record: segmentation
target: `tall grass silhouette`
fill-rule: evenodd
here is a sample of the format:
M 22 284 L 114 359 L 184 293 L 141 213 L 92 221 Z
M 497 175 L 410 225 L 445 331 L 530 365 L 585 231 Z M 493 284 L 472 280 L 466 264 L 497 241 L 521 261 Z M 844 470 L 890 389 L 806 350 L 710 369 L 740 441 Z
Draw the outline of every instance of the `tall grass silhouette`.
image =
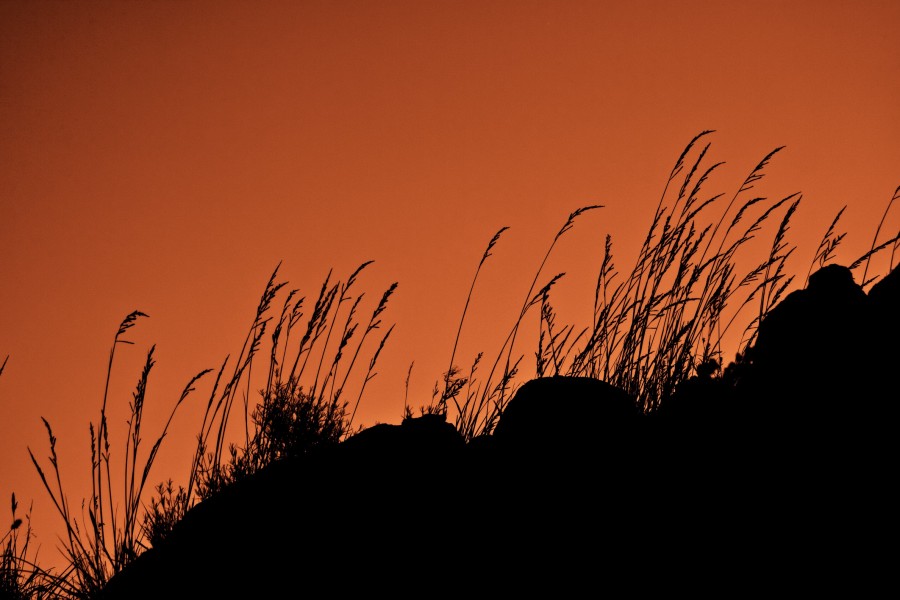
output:
M 45 584 L 46 578 L 29 552 L 32 535 L 29 510 L 24 520 L 17 515 L 18 503 L 14 492 L 11 496 L 11 512 L 12 520 L 8 529 L 0 540 L 0 598 L 15 600 L 24 600 L 37 597 L 48 590 L 49 586 Z
M 631 270 L 622 274 L 614 263 L 612 237 L 607 234 L 593 299 L 593 319 L 589 326 L 576 329 L 575 324 L 558 325 L 550 291 L 565 273 L 554 274 L 535 292 L 551 250 L 582 213 L 604 207 L 592 204 L 572 212 L 554 237 L 539 266 L 524 303 L 485 380 L 475 380 L 484 354 L 478 354 L 466 375 L 454 361 L 475 284 L 487 259 L 507 228 L 503 227 L 492 237 L 476 269 L 462 313 L 442 389 L 435 388 L 432 405 L 424 410 L 452 413 L 457 427 L 467 439 L 491 433 L 511 395 L 524 355 L 514 353 L 515 338 L 527 314 L 537 307 L 540 327 L 534 376 L 567 375 L 599 378 L 631 393 L 646 412 L 652 412 L 685 381 L 698 372 L 720 372 L 728 349 L 724 340 L 737 326 L 741 338 L 731 352 L 738 359 L 754 341 L 759 323 L 790 289 L 795 277 L 788 274 L 787 262 L 798 247 L 788 242 L 789 229 L 803 195 L 796 193 L 773 199 L 753 192 L 773 158 L 784 148 L 776 147 L 753 167 L 730 199 L 721 193 L 707 194 L 704 189 L 713 173 L 725 163 L 708 161 L 710 129 L 697 134 L 684 149 L 667 178 L 648 231 Z M 872 255 L 891 248 L 891 269 L 900 234 L 879 243 L 879 235 L 887 215 L 900 192 L 897 188 L 881 219 L 870 250 L 850 265 L 853 270 L 865 263 L 864 288 L 877 278 L 865 278 Z M 845 207 L 840 210 L 819 245 L 812 263 L 820 267 L 829 262 L 846 234 L 836 234 L 836 227 Z M 742 255 L 759 247 L 750 242 L 768 235 L 765 257 L 756 260 Z
M 161 543 L 192 506 L 281 458 L 301 454 L 319 446 L 338 443 L 351 432 L 354 415 L 393 327 L 388 328 L 371 351 L 351 408 L 344 396 L 368 340 L 382 328 L 382 315 L 398 284 L 389 286 L 364 324 L 357 321 L 364 294 L 353 295 L 355 283 L 370 261 L 359 266 L 345 282 L 332 280 L 328 273 L 297 344 L 291 334 L 302 324 L 305 300 L 296 289 L 288 291 L 278 314 L 272 315 L 273 303 L 287 283 L 276 281 L 279 264 L 267 282 L 246 338 L 230 372 L 226 373 L 230 357 L 219 367 L 198 433 L 187 486 L 175 486 L 171 479 L 158 484 L 148 504 L 144 504 L 151 468 L 177 410 L 195 390 L 196 383 L 214 370 L 206 368 L 192 378 L 177 399 L 162 432 L 142 458 L 142 421 L 148 380 L 155 363 L 155 346 L 150 348 L 131 401 L 123 454 L 123 479 L 116 481 L 107 415 L 109 387 L 117 346 L 132 343 L 123 336 L 146 314 L 135 310 L 122 321 L 114 337 L 107 370 L 107 381 L 98 419 L 90 424 L 91 460 L 91 492 L 85 503 L 87 515 L 74 512 L 63 488 L 57 444 L 50 422 L 43 418 L 49 441 L 49 472 L 28 448 L 32 462 L 64 525 L 63 552 L 69 568 L 59 575 L 24 560 L 27 546 L 10 546 L 3 552 L 3 581 L 18 582 L 20 592 L 53 587 L 55 597 L 90 598 L 148 547 Z M 270 329 L 265 382 L 257 402 L 251 403 L 251 371 Z M 242 391 L 241 436 L 228 428 Z M 18 539 L 13 531 L 11 541 Z
M 244 444 L 226 446 L 226 431 L 241 382 L 249 386 L 251 369 L 272 318 L 269 314 L 273 302 L 285 283 L 276 283 L 277 267 L 267 283 L 245 341 L 230 377 L 219 391 L 227 361 L 220 368 L 201 425 L 186 495 L 190 499 L 195 488 L 201 498 L 209 497 L 226 485 L 254 473 L 274 460 L 308 451 L 321 445 L 337 443 L 349 433 L 367 384 L 375 374 L 376 363 L 393 330 L 393 325 L 383 334 L 371 354 L 351 410 L 344 394 L 368 338 L 382 327 L 382 316 L 398 284 L 394 283 L 384 292 L 361 331 L 356 317 L 365 294 L 353 295 L 353 289 L 361 273 L 372 261 L 361 264 L 345 281 L 331 282 L 331 271 L 321 287 L 298 343 L 293 345 L 292 334 L 302 320 L 305 300 L 296 289 L 290 291 L 284 300 L 271 334 L 265 383 L 259 404 L 251 411 L 248 401 L 249 388 L 244 395 L 243 410 Z
M 234 358 L 228 355 L 218 369 L 204 369 L 191 378 L 176 401 L 162 430 L 147 450 L 142 441 L 142 421 L 155 347 L 150 348 L 131 399 L 121 458 L 114 459 L 107 414 L 116 350 L 145 313 L 133 311 L 119 325 L 112 344 L 98 419 L 90 424 L 90 492 L 80 514 L 73 510 L 63 487 L 56 439 L 48 419 L 43 419 L 49 442 L 48 470 L 29 448 L 30 458 L 63 523 L 62 550 L 68 567 L 59 573 L 41 568 L 30 549 L 31 523 L 18 517 L 16 497 L 12 496 L 12 525 L 0 541 L 0 592 L 11 598 L 90 598 L 149 547 L 160 545 L 193 507 L 277 461 L 339 443 L 362 428 L 353 422 L 392 330 L 381 321 L 398 284 L 391 283 L 361 320 L 365 294 L 356 290 L 370 261 L 362 263 L 344 280 L 333 280 L 330 270 L 310 306 L 301 292 L 278 280 L 280 262 L 266 282 L 242 346 Z M 572 211 L 550 241 L 505 338 L 482 379 L 480 373 L 485 354 L 480 351 L 464 374 L 456 359 L 477 281 L 508 227 L 501 227 L 489 240 L 469 286 L 448 361 L 423 412 L 444 415 L 467 440 L 490 434 L 523 377 L 524 354 L 517 346 L 525 319 L 534 318 L 538 325 L 533 376 L 572 375 L 601 379 L 630 393 L 647 413 L 655 411 L 684 381 L 699 373 L 720 372 L 729 351 L 738 358 L 753 344 L 759 323 L 795 284 L 787 263 L 798 248 L 787 240 L 802 194 L 795 193 L 771 199 L 754 191 L 781 147 L 762 157 L 731 196 L 706 191 L 712 176 L 723 163 L 709 161 L 711 131 L 702 131 L 687 144 L 666 179 L 652 219 L 631 269 L 620 271 L 614 259 L 612 236 L 606 234 L 593 295 L 591 322 L 585 326 L 562 322 L 552 304 L 552 292 L 565 273 L 544 274 L 554 248 L 585 212 L 604 209 L 594 204 Z M 186 484 L 166 479 L 151 488 L 151 470 L 174 417 L 205 377 L 215 374 L 197 434 Z M 866 287 L 878 280 L 870 271 L 872 256 L 889 249 L 892 270 L 900 233 L 880 240 L 886 217 L 900 195 L 899 186 L 889 201 L 868 251 L 850 265 L 864 270 L 860 279 Z M 806 275 L 832 261 L 846 234 L 838 231 L 843 207 L 821 238 Z M 764 256 L 746 255 L 763 248 Z M 413 416 L 407 405 L 403 417 Z
M 51 476 L 46 472 L 29 447 L 28 452 L 44 486 L 64 524 L 63 552 L 71 568 L 71 577 L 80 594 L 89 595 L 97 593 L 114 574 L 119 572 L 140 553 L 142 498 L 152 465 L 175 413 L 193 389 L 193 385 L 204 373 L 195 376 L 187 385 L 173 408 L 162 432 L 153 444 L 141 465 L 138 458 L 142 440 L 141 431 L 148 379 L 154 364 L 154 346 L 149 350 L 132 399 L 125 438 L 123 478 L 119 483 L 114 479 L 107 413 L 109 397 L 109 384 L 113 369 L 116 350 L 119 344 L 132 344 L 123 337 L 145 313 L 134 311 L 125 317 L 115 334 L 108 363 L 106 383 L 98 420 L 89 424 L 91 447 L 91 494 L 87 501 L 87 515 L 79 515 L 72 510 L 62 484 L 56 438 L 48 419 L 43 419 L 49 441 Z M 116 483 L 122 484 L 123 494 L 118 503 L 114 490 Z

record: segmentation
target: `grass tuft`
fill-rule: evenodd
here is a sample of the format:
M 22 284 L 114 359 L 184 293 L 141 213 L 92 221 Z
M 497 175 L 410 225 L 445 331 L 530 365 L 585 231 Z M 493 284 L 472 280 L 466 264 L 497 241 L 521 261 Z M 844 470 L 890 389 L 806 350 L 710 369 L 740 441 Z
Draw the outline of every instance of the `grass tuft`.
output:
M 118 344 L 133 344 L 123 337 L 139 318 L 148 316 L 137 310 L 124 317 L 114 337 L 106 375 L 106 383 L 98 420 L 89 424 L 91 444 L 91 496 L 83 503 L 80 518 L 71 508 L 62 484 L 59 457 L 56 449 L 57 439 L 48 420 L 42 417 L 48 435 L 52 476 L 48 476 L 29 447 L 29 456 L 64 525 L 63 553 L 70 566 L 69 585 L 78 591 L 77 597 L 89 597 L 102 589 L 110 578 L 121 571 L 140 554 L 143 548 L 141 527 L 142 497 L 153 463 L 175 413 L 192 389 L 191 385 L 206 372 L 195 376 L 175 404 L 163 429 L 145 458 L 138 459 L 142 443 L 141 430 L 148 380 L 154 364 L 154 347 L 150 348 L 131 401 L 124 452 L 124 465 L 121 483 L 124 509 L 117 513 L 107 415 L 110 381 Z

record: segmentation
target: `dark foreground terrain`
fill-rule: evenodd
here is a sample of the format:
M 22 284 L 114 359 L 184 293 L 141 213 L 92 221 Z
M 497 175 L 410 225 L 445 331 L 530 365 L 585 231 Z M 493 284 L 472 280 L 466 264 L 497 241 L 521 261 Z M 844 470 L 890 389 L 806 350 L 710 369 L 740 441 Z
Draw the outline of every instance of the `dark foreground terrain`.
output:
M 390 597 L 513 596 L 636 595 L 660 591 L 710 595 L 844 593 L 860 596 L 894 594 L 897 498 L 896 425 L 900 272 L 896 270 L 865 294 L 845 268 L 834 266 L 815 273 L 808 287 L 787 297 L 762 325 L 756 347 L 720 377 L 694 378 L 656 411 L 646 416 L 626 393 L 595 379 L 546 377 L 525 383 L 510 402 L 493 434 L 468 442 L 440 416 L 426 416 L 370 428 L 336 446 L 273 465 L 193 508 L 162 545 L 147 551 L 108 584 L 100 598 L 290 598 L 376 594 Z

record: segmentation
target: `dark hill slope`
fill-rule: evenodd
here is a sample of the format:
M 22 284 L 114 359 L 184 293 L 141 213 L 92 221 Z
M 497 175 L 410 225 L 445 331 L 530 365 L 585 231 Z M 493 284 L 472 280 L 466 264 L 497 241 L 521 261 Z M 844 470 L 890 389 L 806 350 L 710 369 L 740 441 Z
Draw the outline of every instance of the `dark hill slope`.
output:
M 896 402 L 898 275 L 896 270 L 865 295 L 841 266 L 817 272 L 806 289 L 787 296 L 762 326 L 757 344 L 743 363 L 730 366 L 724 378 L 695 379 L 683 386 L 656 414 L 643 415 L 630 396 L 602 381 L 558 376 L 526 382 L 510 401 L 493 434 L 467 443 L 441 417 L 427 416 L 373 427 L 333 447 L 273 465 L 193 508 L 162 545 L 146 552 L 109 583 L 100 598 L 263 598 L 384 593 L 396 598 L 553 592 L 554 597 L 597 592 L 624 580 L 634 590 L 747 591 L 838 589 L 845 583 L 858 595 L 892 575 L 893 557 L 881 549 L 896 539 Z

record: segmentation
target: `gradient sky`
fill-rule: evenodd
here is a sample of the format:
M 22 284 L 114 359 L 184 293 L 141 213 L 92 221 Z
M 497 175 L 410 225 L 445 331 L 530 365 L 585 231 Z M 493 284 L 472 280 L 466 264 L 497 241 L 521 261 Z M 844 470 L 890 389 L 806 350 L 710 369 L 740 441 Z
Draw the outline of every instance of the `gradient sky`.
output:
M 27 455 L 28 446 L 43 460 L 48 447 L 41 416 L 54 426 L 72 505 L 89 493 L 88 423 L 98 417 L 111 341 L 122 318 L 134 309 L 149 313 L 127 335 L 134 345 L 119 347 L 114 374 L 112 434 L 122 434 L 128 402 L 148 348 L 156 343 L 156 364 L 150 380 L 144 437 L 154 438 L 187 380 L 239 350 L 264 285 L 279 260 L 281 278 L 312 299 L 330 268 L 342 280 L 362 261 L 374 260 L 358 284 L 373 302 L 394 281 L 400 283 L 382 319 L 396 326 L 358 413 L 357 423 L 400 422 L 410 363 L 409 405 L 425 405 L 448 361 L 471 277 L 489 239 L 500 227 L 509 226 L 479 279 L 457 360 L 465 368 L 479 349 L 493 357 L 510 328 L 545 250 L 570 212 L 587 204 L 606 206 L 583 216 L 559 244 L 545 273 L 565 271 L 557 304 L 563 316 L 583 324 L 590 311 L 603 237 L 610 232 L 623 269 L 644 235 L 670 169 L 687 142 L 702 130 L 713 129 L 711 157 L 726 162 L 708 187 L 730 193 L 767 152 L 783 145 L 758 191 L 769 196 L 804 195 L 791 232 L 798 272 L 805 275 L 819 239 L 841 206 L 848 205 L 841 224 L 848 234 L 837 259 L 847 264 L 868 249 L 884 209 L 900 179 L 900 3 L 893 1 L 664 1 L 246 2 L 3 2 L 0 11 L 0 359 L 10 356 L 0 380 L 0 502 L 14 491 L 24 506 L 33 499 L 42 558 L 54 559 L 58 521 Z M 212 381 L 206 378 L 177 417 L 150 480 L 186 480 L 191 446 Z

